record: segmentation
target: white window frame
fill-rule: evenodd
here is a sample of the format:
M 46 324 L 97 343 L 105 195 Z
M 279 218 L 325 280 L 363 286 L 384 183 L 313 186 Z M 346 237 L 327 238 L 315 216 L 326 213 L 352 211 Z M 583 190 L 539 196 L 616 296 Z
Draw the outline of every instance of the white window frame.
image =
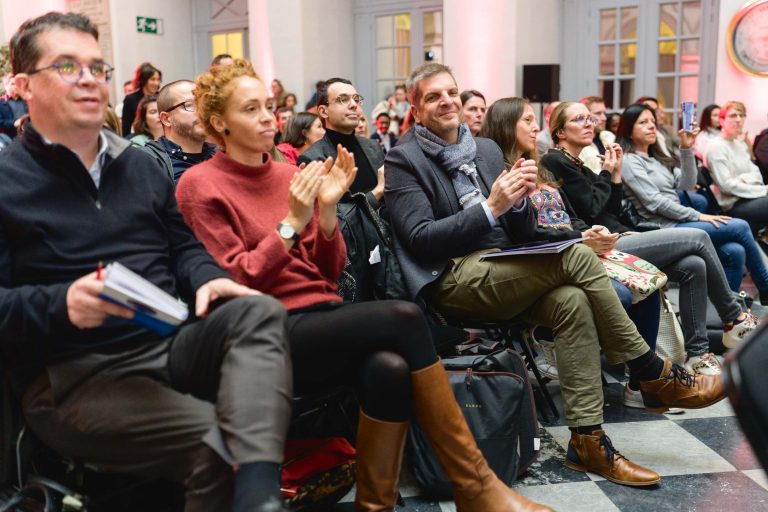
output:
M 561 100 L 577 100 L 583 96 L 598 94 L 599 60 L 598 44 L 599 40 L 600 9 L 617 7 L 638 6 L 638 37 L 635 73 L 635 96 L 656 96 L 658 72 L 658 45 L 659 5 L 665 3 L 671 3 L 676 0 L 563 0 L 562 54 L 561 73 Z M 701 0 L 701 18 L 699 88 L 697 103 L 700 109 L 714 101 L 716 71 L 719 0 Z M 679 110 L 679 105 L 665 105 L 667 111 Z M 627 105 L 614 105 L 614 110 L 619 110 Z M 675 98 L 680 93 L 676 87 Z

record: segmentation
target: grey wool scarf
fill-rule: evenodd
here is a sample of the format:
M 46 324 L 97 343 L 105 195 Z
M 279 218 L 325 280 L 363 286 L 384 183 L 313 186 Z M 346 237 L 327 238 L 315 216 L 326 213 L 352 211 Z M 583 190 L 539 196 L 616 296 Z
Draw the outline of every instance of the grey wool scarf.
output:
M 431 158 L 449 175 L 458 198 L 461 208 L 465 209 L 486 199 L 480 188 L 477 170 L 474 160 L 476 155 L 476 144 L 466 124 L 461 124 L 459 128 L 459 136 L 456 144 L 450 144 L 436 135 L 421 124 L 416 124 L 414 128 L 416 140 L 421 149 Z

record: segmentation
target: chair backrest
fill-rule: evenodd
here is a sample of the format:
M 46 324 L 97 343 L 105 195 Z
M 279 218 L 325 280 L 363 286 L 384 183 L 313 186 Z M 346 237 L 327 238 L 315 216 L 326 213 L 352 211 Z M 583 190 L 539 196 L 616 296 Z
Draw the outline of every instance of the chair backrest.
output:
M 699 166 L 698 168 L 700 192 L 706 197 L 712 210 L 717 214 L 722 214 L 723 210 L 718 203 L 712 187 L 716 185 L 708 168 L 704 166 Z

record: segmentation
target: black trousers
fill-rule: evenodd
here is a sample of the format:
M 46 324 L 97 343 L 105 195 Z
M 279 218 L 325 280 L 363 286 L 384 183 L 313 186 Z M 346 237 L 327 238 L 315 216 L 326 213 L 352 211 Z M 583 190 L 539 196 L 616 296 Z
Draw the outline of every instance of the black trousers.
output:
M 741 199 L 726 213 L 731 216 L 743 219 L 749 223 L 753 235 L 756 235 L 759 230 L 768 226 L 768 196 L 750 199 Z
M 421 311 L 415 304 L 402 301 L 377 301 L 350 304 L 333 303 L 317 306 L 307 310 L 291 312 L 287 321 L 293 361 L 296 391 L 308 390 L 319 385 L 340 384 L 351 384 L 359 388 L 365 414 L 383 421 L 406 421 L 410 416 L 410 373 L 436 363 L 437 357 L 427 323 Z
M 282 463 L 284 440 L 290 418 L 292 391 L 292 378 L 285 324 L 285 311 L 277 301 L 266 296 L 236 298 L 224 304 L 204 319 L 184 327 L 168 339 L 112 349 L 106 353 L 91 353 L 49 366 L 24 393 L 22 404 L 27 424 L 42 442 L 59 453 L 107 470 L 183 482 L 186 487 L 186 511 L 230 510 L 233 488 L 232 464 L 262 461 Z

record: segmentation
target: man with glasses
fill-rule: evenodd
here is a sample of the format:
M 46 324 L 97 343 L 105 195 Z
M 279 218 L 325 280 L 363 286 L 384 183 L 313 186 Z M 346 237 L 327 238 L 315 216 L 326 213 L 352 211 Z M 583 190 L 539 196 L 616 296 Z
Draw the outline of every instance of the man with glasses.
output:
M 144 147 L 145 151 L 154 156 L 166 170 L 170 178 L 176 183 L 188 168 L 212 157 L 217 149 L 217 145 L 206 142 L 207 135 L 197 116 L 193 93 L 194 83 L 188 80 L 179 80 L 166 85 L 159 91 L 157 103 L 164 135 L 155 141 L 149 141 Z
M 324 122 L 326 131 L 325 136 L 314 144 L 298 158 L 298 164 L 310 162 L 314 160 L 325 160 L 329 155 L 335 159 L 337 155 L 336 148 L 338 144 L 353 153 L 358 171 L 354 182 L 350 189 L 351 193 L 364 192 L 370 204 L 376 209 L 383 196 L 383 168 L 384 154 L 379 144 L 373 140 L 355 135 L 355 129 L 363 113 L 363 99 L 349 80 L 342 78 L 331 78 L 318 88 L 317 111 Z
M 177 208 L 172 184 L 158 164 L 127 141 L 102 128 L 112 68 L 102 60 L 96 28 L 85 16 L 52 12 L 25 22 L 11 40 L 12 65 L 19 93 L 29 104 L 30 123 L 0 158 L 0 359 L 11 374 L 14 389 L 22 404 L 26 423 L 40 441 L 59 453 L 106 470 L 177 481 L 186 487 L 186 511 L 283 511 L 278 482 L 285 435 L 290 415 L 292 379 L 285 333 L 285 312 L 278 302 L 232 281 L 190 232 Z M 101 263 L 119 262 L 166 292 L 185 299 L 197 317 L 166 337 L 146 330 L 133 323 L 134 311 L 102 299 Z

